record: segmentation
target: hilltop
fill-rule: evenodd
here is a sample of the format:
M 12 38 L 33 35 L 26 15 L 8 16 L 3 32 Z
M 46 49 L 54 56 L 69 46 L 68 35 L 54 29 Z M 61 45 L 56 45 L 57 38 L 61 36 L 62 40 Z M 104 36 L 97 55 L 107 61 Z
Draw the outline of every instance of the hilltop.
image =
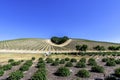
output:
M 18 39 L 10 40 L 0 41 L 0 51 L 6 51 L 4 50 L 11 51 L 15 51 L 13 50 L 20 51 L 31 51 L 36 52 L 34 51 L 39 52 L 50 52 L 48 51 L 53 52 L 72 52 L 76 51 L 76 47 L 74 46 L 79 45 L 85 44 L 88 45 L 88 50 L 93 50 L 93 47 L 98 45 L 103 46 L 107 49 L 109 46 L 120 46 L 120 44 L 116 43 L 107 42 L 95 41 L 83 39 L 77 39 L 71 38 L 67 41 L 66 42 L 59 45 L 52 43 L 50 39 L 46 39 L 32 38 L 20 38 L 22 39 Z

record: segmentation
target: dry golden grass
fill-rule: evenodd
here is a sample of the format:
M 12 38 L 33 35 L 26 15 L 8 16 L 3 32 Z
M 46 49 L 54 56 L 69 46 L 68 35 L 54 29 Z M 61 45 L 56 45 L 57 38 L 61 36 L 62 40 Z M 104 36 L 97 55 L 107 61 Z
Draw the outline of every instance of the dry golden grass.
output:
M 57 58 L 63 59 L 67 57 L 71 59 L 72 58 L 76 58 L 74 59 L 81 60 L 79 59 L 84 58 L 88 59 L 92 57 L 94 56 L 91 56 L 91 57 L 86 55 L 84 56 L 71 55 L 59 54 L 55 55 L 57 54 L 53 54 L 47 57 L 54 59 Z M 96 57 L 97 57 L 97 56 L 96 55 Z
M 43 54 L 39 54 L 35 53 L 37 54 L 33 54 L 27 53 L 28 54 L 24 53 L 0 53 L 0 63 L 6 63 L 9 59 L 20 60 L 28 60 L 32 58 L 33 57 L 37 58 L 36 59 L 36 60 L 41 57 L 45 58 L 44 57 L 44 55 Z

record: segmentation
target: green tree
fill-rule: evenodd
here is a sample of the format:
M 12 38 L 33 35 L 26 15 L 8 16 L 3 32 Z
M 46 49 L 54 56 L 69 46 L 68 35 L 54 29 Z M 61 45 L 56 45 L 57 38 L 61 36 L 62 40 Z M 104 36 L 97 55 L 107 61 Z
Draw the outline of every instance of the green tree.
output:
M 93 47 L 93 49 L 100 51 L 104 51 L 105 50 L 104 46 L 96 45 L 98 46 Z
M 76 50 L 81 51 L 86 51 L 88 48 L 88 46 L 84 44 L 82 45 L 76 45 Z

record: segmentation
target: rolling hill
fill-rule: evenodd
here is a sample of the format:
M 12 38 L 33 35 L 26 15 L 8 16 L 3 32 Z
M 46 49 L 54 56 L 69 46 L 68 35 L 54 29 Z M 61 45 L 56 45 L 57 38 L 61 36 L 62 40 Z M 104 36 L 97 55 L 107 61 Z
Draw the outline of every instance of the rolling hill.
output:
M 76 52 L 76 50 L 75 46 L 79 44 L 80 45 L 84 44 L 88 45 L 88 49 L 89 51 L 92 50 L 93 52 L 93 47 L 99 45 L 104 46 L 107 50 L 108 46 L 116 46 L 120 45 L 120 44 L 116 43 L 104 42 L 96 41 L 81 39 L 72 39 L 72 38 L 65 42 L 65 43 L 58 45 L 55 44 L 50 41 L 50 39 L 45 39 L 29 38 L 22 38 L 20 39 L 10 40 L 0 41 L 0 52 L 16 52 L 27 53 L 31 53 L 29 52 L 33 53 L 37 53 L 52 52 Z

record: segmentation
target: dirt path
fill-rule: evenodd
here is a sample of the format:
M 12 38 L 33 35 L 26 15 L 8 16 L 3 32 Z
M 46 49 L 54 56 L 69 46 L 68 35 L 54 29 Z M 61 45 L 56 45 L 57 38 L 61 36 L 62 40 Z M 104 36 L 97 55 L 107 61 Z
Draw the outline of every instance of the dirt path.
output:
M 33 64 L 29 69 L 29 70 L 24 72 L 24 77 L 20 80 L 29 80 L 38 69 L 35 67 L 37 64 L 37 62 L 33 62 Z
M 13 66 L 11 70 L 5 71 L 4 75 L 0 77 L 0 80 L 5 80 L 9 77 L 10 73 L 15 71 L 19 69 L 23 64 L 25 62 L 21 63 L 21 64 L 17 66 Z

